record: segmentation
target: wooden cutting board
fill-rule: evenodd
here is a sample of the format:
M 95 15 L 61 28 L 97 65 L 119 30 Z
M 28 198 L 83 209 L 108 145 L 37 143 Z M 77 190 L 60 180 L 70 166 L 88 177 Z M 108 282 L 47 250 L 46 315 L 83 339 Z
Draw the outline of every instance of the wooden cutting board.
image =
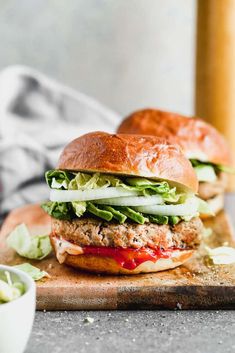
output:
M 33 264 L 48 272 L 51 277 L 37 282 L 37 309 L 42 310 L 76 310 L 97 309 L 101 310 L 122 309 L 165 308 L 191 309 L 198 308 L 235 308 L 235 265 L 217 266 L 208 267 L 204 264 L 203 247 L 196 256 L 184 265 L 172 270 L 152 274 L 129 276 L 118 276 L 94 275 L 74 270 L 58 263 L 53 255 L 41 261 L 29 261 Z M 16 255 L 17 254 L 6 246 L 5 239 L 9 232 L 19 223 L 25 222 L 33 235 L 50 233 L 50 218 L 42 211 L 38 205 L 29 205 L 12 211 L 1 228 L 0 236 L 0 263 L 12 265 L 28 261 Z M 233 232 L 227 214 L 222 212 L 212 220 L 205 222 L 205 226 L 213 228 L 213 234 L 206 239 L 206 243 L 212 247 L 218 246 L 225 243 L 234 244 Z

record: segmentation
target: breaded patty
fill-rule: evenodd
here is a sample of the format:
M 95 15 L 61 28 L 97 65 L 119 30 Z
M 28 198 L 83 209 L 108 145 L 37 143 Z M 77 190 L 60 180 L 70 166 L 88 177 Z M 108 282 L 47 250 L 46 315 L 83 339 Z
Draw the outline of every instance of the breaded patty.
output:
M 127 248 L 125 247 L 138 248 L 147 246 L 152 247 L 157 246 L 166 249 L 171 247 L 186 248 L 195 248 L 199 245 L 203 226 L 201 220 L 197 217 L 194 218 L 187 222 L 183 221 L 174 226 L 166 225 L 161 225 L 150 223 L 141 224 L 131 223 L 118 224 L 113 222 L 107 222 L 97 219 L 84 217 L 73 221 L 59 220 L 52 218 L 52 234 L 81 246 L 99 246 L 120 247 Z

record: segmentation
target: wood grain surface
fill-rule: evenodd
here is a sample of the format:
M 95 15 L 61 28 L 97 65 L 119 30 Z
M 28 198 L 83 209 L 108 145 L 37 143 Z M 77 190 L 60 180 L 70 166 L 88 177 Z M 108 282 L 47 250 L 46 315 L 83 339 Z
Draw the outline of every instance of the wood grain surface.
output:
M 58 263 L 53 254 L 41 261 L 29 261 L 33 264 L 48 272 L 51 277 L 37 282 L 37 310 L 83 310 L 96 309 L 100 310 L 158 308 L 180 308 L 184 309 L 205 308 L 235 308 L 235 265 L 211 266 L 205 263 L 203 244 L 196 256 L 184 265 L 172 270 L 157 273 L 131 276 L 118 276 L 96 275 L 78 271 Z M 10 213 L 2 227 L 0 234 L 0 263 L 13 265 L 28 261 L 20 257 L 13 251 L 6 246 L 5 238 L 16 225 L 25 222 L 33 235 L 50 233 L 50 218 L 42 211 L 38 205 L 28 205 Z M 204 240 L 209 246 L 214 247 L 225 243 L 234 244 L 233 234 L 229 219 L 225 212 L 221 212 L 217 217 L 205 222 L 205 226 L 213 228 L 213 234 Z

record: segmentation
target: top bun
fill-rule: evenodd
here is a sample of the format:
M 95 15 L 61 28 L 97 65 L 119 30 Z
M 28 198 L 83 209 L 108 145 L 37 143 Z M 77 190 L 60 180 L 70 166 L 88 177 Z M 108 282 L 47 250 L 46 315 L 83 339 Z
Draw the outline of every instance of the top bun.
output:
M 180 145 L 185 152 L 186 157 L 190 159 L 196 159 L 201 161 L 215 163 L 215 164 L 230 165 L 231 163 L 231 158 L 228 146 L 223 136 L 213 127 L 200 119 L 192 117 L 188 117 L 173 113 L 166 112 L 154 109 L 145 109 L 133 113 L 122 122 L 117 131 L 119 133 L 126 133 L 158 136 L 169 139 L 172 143 L 176 143 Z
M 167 180 L 170 182 L 175 183 L 197 192 L 198 186 L 196 175 L 192 167 L 190 162 L 186 159 L 179 146 L 171 144 L 164 139 L 153 136 L 127 135 L 110 134 L 102 132 L 93 132 L 84 135 L 74 140 L 66 146 L 61 155 L 59 161 L 57 168 L 60 169 L 74 171 L 95 172 L 119 174 Z

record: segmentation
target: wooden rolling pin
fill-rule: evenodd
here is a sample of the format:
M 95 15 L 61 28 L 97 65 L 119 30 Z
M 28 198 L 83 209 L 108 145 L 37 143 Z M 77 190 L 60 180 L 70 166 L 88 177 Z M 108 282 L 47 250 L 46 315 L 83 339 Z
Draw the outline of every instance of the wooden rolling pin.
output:
M 220 132 L 224 134 L 231 147 L 233 155 L 235 155 L 235 0 L 198 0 L 197 17 L 197 47 L 196 70 L 196 89 L 195 106 L 196 115 L 202 117 L 217 128 Z M 232 184 L 232 188 L 235 189 L 235 178 L 232 178 Z

